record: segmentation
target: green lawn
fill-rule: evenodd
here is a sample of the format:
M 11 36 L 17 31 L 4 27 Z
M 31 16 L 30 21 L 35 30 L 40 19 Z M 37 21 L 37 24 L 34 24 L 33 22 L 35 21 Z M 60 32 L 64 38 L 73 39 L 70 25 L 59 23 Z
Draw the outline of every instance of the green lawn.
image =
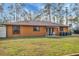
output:
M 30 37 L 32 38 L 27 38 L 23 37 L 25 38 L 13 38 L 1 39 L 0 42 L 0 55 L 11 55 L 12 56 L 17 55 L 21 55 L 21 56 L 25 55 L 30 56 L 28 55 L 33 56 L 40 56 L 38 55 L 45 56 L 57 56 L 58 54 L 58 56 L 62 55 L 66 55 L 74 53 L 79 53 L 79 37 L 68 37 L 54 38 L 43 38 L 45 37 L 37 38 L 39 37 L 36 38 L 32 37 L 34 38 Z

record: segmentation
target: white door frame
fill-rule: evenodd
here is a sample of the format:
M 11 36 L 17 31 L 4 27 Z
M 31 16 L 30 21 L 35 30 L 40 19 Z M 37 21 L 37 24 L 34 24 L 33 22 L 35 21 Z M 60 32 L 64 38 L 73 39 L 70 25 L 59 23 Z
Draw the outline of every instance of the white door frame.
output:
M 46 29 L 49 31 L 47 31 L 49 36 L 52 32 L 52 28 L 50 27 Z
M 0 26 L 0 36 L 1 38 L 5 38 L 6 36 L 6 26 L 2 26 L 4 25 Z

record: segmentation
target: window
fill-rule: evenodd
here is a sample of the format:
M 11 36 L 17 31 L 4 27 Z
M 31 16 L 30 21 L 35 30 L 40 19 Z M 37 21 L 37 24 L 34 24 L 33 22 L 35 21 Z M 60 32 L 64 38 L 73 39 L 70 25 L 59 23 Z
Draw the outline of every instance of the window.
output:
M 63 27 L 60 27 L 60 31 L 63 31 Z
M 37 27 L 37 26 L 33 28 L 33 31 L 40 31 L 40 27 Z
M 20 26 L 18 25 L 14 25 L 13 28 L 13 34 L 20 34 Z

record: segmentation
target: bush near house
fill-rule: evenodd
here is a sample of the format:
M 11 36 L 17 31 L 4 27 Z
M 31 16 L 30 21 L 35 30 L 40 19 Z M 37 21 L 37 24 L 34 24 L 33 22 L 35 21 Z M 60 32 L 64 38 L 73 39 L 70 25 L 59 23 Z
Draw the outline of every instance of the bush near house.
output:
M 72 33 L 70 32 L 60 32 L 60 36 L 65 36 L 72 35 Z
M 79 34 L 79 30 L 74 30 L 75 35 L 76 34 Z

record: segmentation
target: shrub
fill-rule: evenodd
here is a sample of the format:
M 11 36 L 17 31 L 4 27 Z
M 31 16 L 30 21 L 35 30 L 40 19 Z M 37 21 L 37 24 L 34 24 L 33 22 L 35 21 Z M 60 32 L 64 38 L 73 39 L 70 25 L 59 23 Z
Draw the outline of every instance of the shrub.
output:
M 79 30 L 74 30 L 75 35 L 76 34 L 79 34 Z

